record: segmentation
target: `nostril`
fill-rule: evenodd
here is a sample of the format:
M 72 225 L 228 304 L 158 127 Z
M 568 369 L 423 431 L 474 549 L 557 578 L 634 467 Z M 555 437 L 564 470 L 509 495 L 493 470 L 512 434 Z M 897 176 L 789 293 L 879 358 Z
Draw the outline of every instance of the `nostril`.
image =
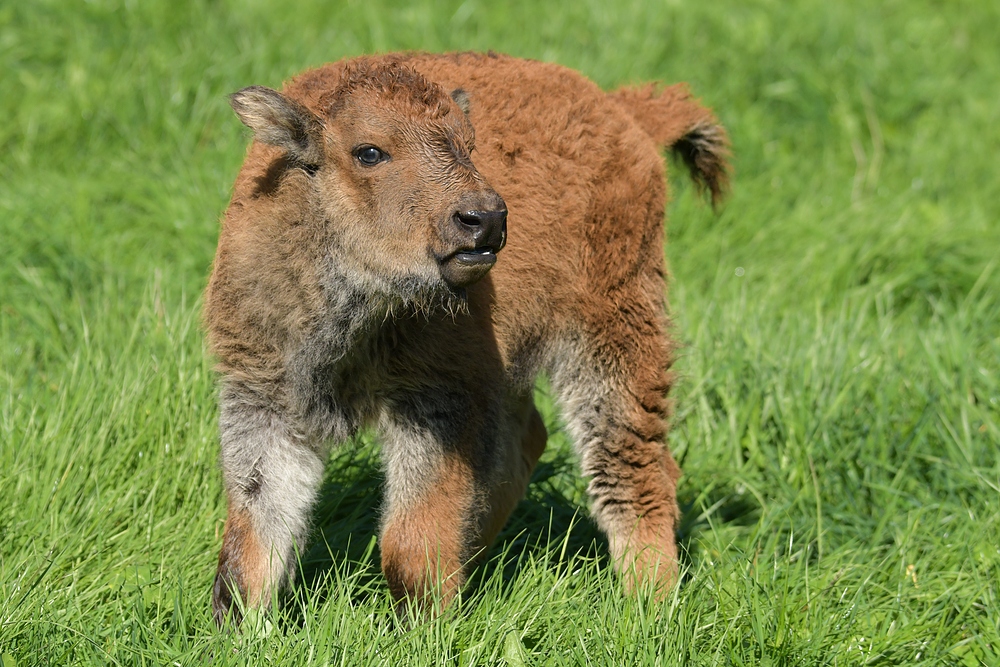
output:
M 455 215 L 460 222 L 465 225 L 471 227 L 476 227 L 481 226 L 484 222 L 482 214 L 483 212 L 475 210 L 471 210 L 467 211 L 458 211 Z
M 504 209 L 502 210 L 487 211 L 479 210 L 457 211 L 454 216 L 463 224 L 470 227 L 478 227 L 486 225 L 505 225 L 508 212 Z
M 459 233 L 458 243 L 462 245 L 469 244 L 477 249 L 486 249 L 494 253 L 502 249 L 506 242 L 506 227 L 507 209 L 491 210 L 472 209 L 455 211 L 452 220 Z

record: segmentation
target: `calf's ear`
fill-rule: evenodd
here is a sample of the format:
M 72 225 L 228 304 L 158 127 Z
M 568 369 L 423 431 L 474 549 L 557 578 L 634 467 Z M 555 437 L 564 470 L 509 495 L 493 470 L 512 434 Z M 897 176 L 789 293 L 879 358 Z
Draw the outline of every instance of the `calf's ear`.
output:
M 322 125 L 318 118 L 301 104 L 272 89 L 261 86 L 250 86 L 230 95 L 230 104 L 242 122 L 253 130 L 258 141 L 285 149 L 291 158 L 310 166 L 318 166 L 323 162 L 322 137 Z
M 470 99 L 468 94 L 463 88 L 457 88 L 450 93 L 452 98 L 463 112 L 468 116 L 471 108 Z

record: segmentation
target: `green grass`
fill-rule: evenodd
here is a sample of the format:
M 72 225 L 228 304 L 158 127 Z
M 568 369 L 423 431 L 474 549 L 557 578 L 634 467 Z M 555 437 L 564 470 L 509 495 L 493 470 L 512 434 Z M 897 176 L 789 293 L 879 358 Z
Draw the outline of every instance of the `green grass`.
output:
M 1000 656 L 1000 182 L 997 176 L 1000 4 L 993 2 L 622 2 L 586 1 L 543 7 L 533 2 L 301 2 L 295 10 L 274 2 L 36 1 L 0 5 L 0 601 L 0 665 L 379 664 L 998 665 Z M 197 318 L 221 214 L 248 138 L 224 96 L 247 84 L 274 85 L 307 67 L 349 55 L 406 48 L 495 50 L 568 64 L 608 87 L 636 80 L 686 81 L 718 113 L 733 137 L 736 171 L 731 198 L 717 215 L 702 203 L 675 166 L 667 252 L 672 266 L 671 308 L 681 346 L 672 447 L 685 471 L 680 488 L 684 582 L 662 605 L 623 597 L 599 533 L 587 517 L 584 487 L 543 384 L 538 391 L 553 436 L 527 496 L 455 613 L 405 632 L 394 620 L 373 537 L 380 500 L 378 446 L 364 437 L 333 455 L 299 584 L 279 611 L 251 619 L 242 635 L 219 634 L 211 622 L 208 600 L 225 509 L 217 460 L 215 389 Z

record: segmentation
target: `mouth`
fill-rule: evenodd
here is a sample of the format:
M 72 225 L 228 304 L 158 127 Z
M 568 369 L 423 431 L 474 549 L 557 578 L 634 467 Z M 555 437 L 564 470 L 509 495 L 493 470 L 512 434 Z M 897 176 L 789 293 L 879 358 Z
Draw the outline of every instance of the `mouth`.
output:
M 496 263 L 497 259 L 497 249 L 486 246 L 476 248 L 458 250 L 439 261 L 442 277 L 452 288 L 463 288 L 483 278 Z

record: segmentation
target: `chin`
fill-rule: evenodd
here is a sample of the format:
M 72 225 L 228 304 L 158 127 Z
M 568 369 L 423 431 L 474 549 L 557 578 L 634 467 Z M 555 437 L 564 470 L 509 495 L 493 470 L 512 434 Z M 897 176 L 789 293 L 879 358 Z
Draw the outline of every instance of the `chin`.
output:
M 419 275 L 411 275 L 395 278 L 383 293 L 387 298 L 388 316 L 399 316 L 409 312 L 428 316 L 441 312 L 455 316 L 468 310 L 466 285 L 454 285 L 439 274 L 433 277 Z

